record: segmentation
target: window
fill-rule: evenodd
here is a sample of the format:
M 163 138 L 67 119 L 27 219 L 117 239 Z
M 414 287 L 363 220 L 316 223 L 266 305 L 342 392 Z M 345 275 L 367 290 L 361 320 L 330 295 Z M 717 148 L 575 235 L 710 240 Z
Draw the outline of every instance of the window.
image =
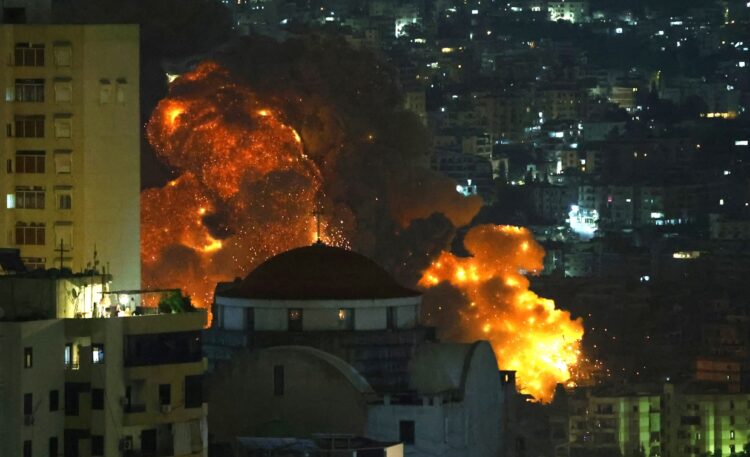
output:
M 15 79 L 14 93 L 16 102 L 44 102 L 44 87 L 45 83 L 44 79 Z
M 25 440 L 23 443 L 23 457 L 32 457 L 32 442 L 29 440 Z
M 102 435 L 91 435 L 91 456 L 104 456 L 104 441 Z
M 186 408 L 197 408 L 202 406 L 203 400 L 203 379 L 202 375 L 185 376 L 185 399 L 184 403 Z
M 413 445 L 415 442 L 415 421 L 403 421 L 403 420 L 399 422 L 399 441 L 400 441 L 407 445 Z
M 354 309 L 350 308 L 341 308 L 338 311 L 339 328 L 347 330 L 354 330 Z
M 71 249 L 72 245 L 72 231 L 73 227 L 71 222 L 59 221 L 55 223 L 54 228 L 55 238 L 54 240 L 55 248 L 59 249 L 61 246 L 65 249 Z M 58 259 L 60 254 L 58 250 Z
M 296 309 L 288 309 L 288 331 L 302 331 L 303 327 L 303 313 L 302 309 L 294 308 Z
M 55 116 L 54 122 L 55 138 L 72 138 L 72 117 L 68 114 L 61 114 Z
M 92 344 L 92 362 L 95 364 L 104 364 L 104 344 Z
M 25 347 L 24 350 L 24 368 L 31 368 L 33 365 L 33 348 L 31 347 Z
M 70 174 L 72 170 L 72 151 L 68 150 L 56 150 L 54 153 L 55 169 L 56 174 Z
M 108 79 L 100 79 L 100 104 L 108 104 L 110 100 L 112 92 L 112 86 Z
M 730 439 L 734 440 L 735 438 L 735 431 L 733 430 L 731 431 L 730 432 Z
M 65 210 L 70 210 L 72 207 L 72 196 L 68 193 L 62 193 L 58 194 L 58 209 Z
M 387 314 L 386 318 L 387 322 L 387 328 L 390 329 L 395 329 L 396 327 L 396 308 L 394 307 L 388 307 L 386 310 Z
M 735 454 L 735 452 L 736 448 L 734 444 L 730 444 L 729 446 L 730 450 L 730 454 Z
M 16 173 L 23 173 L 36 174 L 45 173 L 45 151 L 17 151 L 15 155 L 16 164 L 15 169 Z
M 23 407 L 24 415 L 32 415 L 33 413 L 33 394 L 31 393 L 25 393 L 24 396 Z
M 48 453 L 48 457 L 58 457 L 58 438 L 56 437 L 51 437 L 49 438 Z
M 82 383 L 69 383 L 65 382 L 64 399 L 64 408 L 66 416 L 77 416 L 79 413 L 79 395 L 81 391 L 85 390 L 86 385 Z
M 91 408 L 94 410 L 104 410 L 104 390 L 95 388 L 91 390 Z
M 45 191 L 39 187 L 17 186 L 16 189 L 16 208 L 23 209 L 45 209 Z
M 43 138 L 44 136 L 45 119 L 44 115 L 20 115 L 14 117 L 15 137 L 24 138 Z
M 72 101 L 72 84 L 70 78 L 56 78 L 54 81 L 54 96 L 55 102 L 61 103 L 70 102 Z
M 274 394 L 276 396 L 280 396 L 284 395 L 285 384 L 285 380 L 284 365 L 275 365 L 273 374 Z
M 7 209 L 11 209 L 15 208 L 15 194 L 6 194 L 6 207 Z
M 45 64 L 44 44 L 34 43 L 16 43 L 14 55 L 14 62 L 16 66 L 44 66 Z
M 159 384 L 159 405 L 171 405 L 171 384 Z
M 116 99 L 117 103 L 122 104 L 124 103 L 126 98 L 127 80 L 124 78 L 118 78 L 117 81 Z
M 59 391 L 57 390 L 50 390 L 49 395 L 49 411 L 51 412 L 58 411 L 59 409 Z
M 53 50 L 54 62 L 56 66 L 61 67 L 66 67 L 71 66 L 72 54 L 72 50 L 71 46 L 69 42 L 55 42 L 53 45 Z

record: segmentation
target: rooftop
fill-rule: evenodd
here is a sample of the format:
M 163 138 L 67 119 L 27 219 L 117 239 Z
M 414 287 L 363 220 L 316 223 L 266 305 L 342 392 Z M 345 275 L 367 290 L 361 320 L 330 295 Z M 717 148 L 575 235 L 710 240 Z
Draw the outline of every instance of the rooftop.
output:
M 348 250 L 319 243 L 309 246 L 293 249 L 271 258 L 254 270 L 243 280 L 236 282 L 223 291 L 217 291 L 217 295 L 228 297 L 252 299 L 303 300 L 350 299 L 385 299 L 418 296 L 419 292 L 401 286 L 379 265 L 365 256 Z

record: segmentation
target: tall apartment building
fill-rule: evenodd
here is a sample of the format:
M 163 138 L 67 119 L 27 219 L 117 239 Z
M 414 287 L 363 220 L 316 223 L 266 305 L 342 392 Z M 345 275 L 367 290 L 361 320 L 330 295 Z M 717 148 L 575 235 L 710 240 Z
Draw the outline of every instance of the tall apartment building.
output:
M 157 457 L 207 457 L 207 409 L 202 392 L 203 375 L 207 366 L 201 350 L 201 332 L 206 316 L 202 311 L 168 314 L 110 317 L 101 317 L 101 311 L 92 313 L 91 304 L 107 302 L 102 293 L 107 290 L 107 277 L 73 274 L 60 277 L 47 277 L 37 274 L 0 277 L 0 286 L 5 294 L 0 319 L 0 456 L 7 457 Z M 66 318 L 73 309 L 78 309 L 77 318 Z
M 3 166 L 0 175 L 0 246 L 20 248 L 23 261 L 31 269 L 63 266 L 81 272 L 97 253 L 99 261 L 114 275 L 116 289 L 137 289 L 140 285 L 140 210 L 139 31 L 136 25 L 0 25 L 0 56 L 3 66 L 0 79 L 5 94 L 0 104 L 0 120 L 4 128 L 0 142 L 0 157 Z

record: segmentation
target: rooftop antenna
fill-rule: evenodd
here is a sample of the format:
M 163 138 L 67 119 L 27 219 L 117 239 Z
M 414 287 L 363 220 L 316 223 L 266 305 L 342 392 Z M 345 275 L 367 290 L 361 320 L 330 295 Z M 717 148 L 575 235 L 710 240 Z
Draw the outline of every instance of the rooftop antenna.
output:
M 69 252 L 69 250 L 64 248 L 64 243 L 62 237 L 60 240 L 59 248 L 55 250 L 60 253 L 60 269 L 62 272 L 63 266 L 64 268 L 64 253 Z
M 321 237 L 321 222 L 320 217 L 322 214 L 322 210 L 318 207 L 316 207 L 312 214 L 316 219 L 316 244 L 322 244 Z

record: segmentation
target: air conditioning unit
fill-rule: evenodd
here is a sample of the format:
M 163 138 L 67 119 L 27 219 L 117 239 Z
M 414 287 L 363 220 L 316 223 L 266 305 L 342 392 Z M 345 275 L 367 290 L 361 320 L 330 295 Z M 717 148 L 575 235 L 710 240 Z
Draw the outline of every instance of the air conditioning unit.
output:
M 133 441 L 131 436 L 121 438 L 119 442 L 119 450 L 128 451 L 128 450 L 132 450 L 133 445 Z
M 34 424 L 34 416 L 32 415 L 24 415 L 24 425 L 29 426 L 35 425 Z
M 172 408 L 171 409 L 171 405 L 167 404 L 163 404 L 162 406 L 161 404 L 161 412 L 165 414 L 170 413 Z

